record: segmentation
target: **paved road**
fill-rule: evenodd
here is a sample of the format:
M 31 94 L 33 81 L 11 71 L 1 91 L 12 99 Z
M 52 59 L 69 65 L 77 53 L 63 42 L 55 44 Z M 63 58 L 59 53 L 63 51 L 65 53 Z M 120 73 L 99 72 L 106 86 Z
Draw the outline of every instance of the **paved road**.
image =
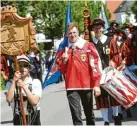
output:
M 64 86 L 64 85 L 63 81 L 62 83 L 50 85 L 46 87 L 43 91 L 43 95 L 41 99 L 41 105 L 40 103 L 41 109 L 41 121 L 43 125 L 72 125 L 72 121 L 70 112 L 67 99 L 66 98 L 66 94 Z M 10 107 L 7 104 L 5 100 L 5 97 L 2 91 L 1 93 L 1 125 L 12 125 L 12 111 Z M 131 119 L 124 118 L 123 123 L 123 125 L 137 125 L 137 105 L 136 107 L 131 109 L 133 116 Z M 96 106 L 94 101 L 94 109 L 96 120 L 96 124 L 98 125 L 102 125 L 104 124 L 99 110 L 96 110 Z M 109 125 L 114 125 L 111 115 L 112 110 L 110 108 L 109 113 L 109 119 L 111 124 Z M 85 117 L 82 109 L 82 116 L 83 122 L 85 125 Z M 124 117 L 126 116 L 124 112 Z

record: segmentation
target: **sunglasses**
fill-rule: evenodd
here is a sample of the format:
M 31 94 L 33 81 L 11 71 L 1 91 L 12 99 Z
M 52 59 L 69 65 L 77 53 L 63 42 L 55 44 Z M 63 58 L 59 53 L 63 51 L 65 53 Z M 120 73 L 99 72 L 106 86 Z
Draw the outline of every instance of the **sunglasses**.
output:
M 19 64 L 19 68 L 23 68 L 23 67 L 27 68 L 31 66 L 28 64 Z

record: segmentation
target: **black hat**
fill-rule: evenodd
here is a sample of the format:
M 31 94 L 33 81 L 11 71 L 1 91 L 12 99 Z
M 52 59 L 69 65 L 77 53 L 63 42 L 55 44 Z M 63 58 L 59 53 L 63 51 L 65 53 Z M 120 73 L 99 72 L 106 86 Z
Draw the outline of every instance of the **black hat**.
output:
M 104 34 L 108 36 L 112 36 L 116 33 L 116 29 L 112 27 L 109 27 L 109 29 L 108 27 L 106 31 L 108 32 Z
M 131 32 L 137 31 L 137 26 L 133 26 L 131 30 Z
M 133 25 L 129 24 L 125 24 L 127 23 L 123 24 L 122 29 L 130 28 L 129 29 L 131 30 L 133 27 Z
M 117 28 L 119 27 L 119 24 L 116 22 L 114 21 L 110 23 L 110 27 Z
M 98 18 L 94 19 L 90 24 L 90 27 L 93 28 L 93 26 L 98 25 L 102 25 L 104 28 L 105 21 L 104 20 L 100 18 Z
M 116 34 L 120 36 L 122 36 L 123 40 L 126 40 L 127 38 L 127 36 L 123 30 L 119 28 L 120 29 L 116 29 Z
M 120 36 L 122 36 L 123 40 L 126 40 L 127 38 L 126 34 L 125 33 L 122 29 L 118 28 L 117 29 L 112 27 L 111 27 L 107 29 L 107 33 L 104 35 L 110 36 L 114 36 L 112 35 L 116 34 Z
M 137 26 L 134 26 L 131 28 L 137 30 Z

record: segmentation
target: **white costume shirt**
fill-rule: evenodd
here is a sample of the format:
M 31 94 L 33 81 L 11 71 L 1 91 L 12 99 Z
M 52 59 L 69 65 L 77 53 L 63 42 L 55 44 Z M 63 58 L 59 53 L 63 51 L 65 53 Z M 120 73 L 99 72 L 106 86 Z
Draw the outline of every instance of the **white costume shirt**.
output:
M 29 76 L 28 83 L 28 88 L 31 83 L 32 87 L 31 85 L 32 89 L 31 93 L 32 91 L 32 95 L 33 94 L 40 97 L 41 99 L 42 93 L 42 87 L 41 83 L 39 79 L 33 79 L 30 77 Z M 40 102 L 40 100 L 36 106 L 33 106 L 34 110 L 40 110 L 40 105 L 39 107 Z M 13 99 L 10 105 L 11 105 L 11 107 L 13 110 L 14 111 L 14 106 L 15 102 L 14 99 Z M 6 91 L 4 92 L 8 92 L 8 90 L 10 87 L 11 83 L 8 83 L 6 86 L 6 90 L 5 88 Z M 27 107 L 28 102 L 24 102 L 24 107 L 26 113 Z M 23 96 L 27 96 L 26 95 L 23 89 L 22 88 L 22 92 Z M 18 104 L 16 104 L 16 108 L 18 108 Z M 16 112 L 17 113 L 18 113 L 18 109 L 15 110 Z

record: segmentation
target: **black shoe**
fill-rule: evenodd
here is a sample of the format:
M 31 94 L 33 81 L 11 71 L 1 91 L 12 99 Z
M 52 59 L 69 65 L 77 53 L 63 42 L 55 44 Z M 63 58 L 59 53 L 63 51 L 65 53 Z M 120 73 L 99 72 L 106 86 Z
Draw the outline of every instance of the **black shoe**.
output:
M 116 125 L 122 125 L 121 120 L 119 116 L 113 116 L 115 126 Z
M 122 106 L 121 105 L 121 110 L 125 110 L 126 109 Z
M 136 107 L 136 104 L 134 104 L 133 107 Z
M 112 118 L 114 121 L 114 116 L 112 114 Z
M 120 113 L 118 113 L 118 117 L 119 116 L 122 121 L 123 119 L 123 115 Z
M 128 118 L 132 118 L 132 114 L 130 110 L 131 109 L 127 109 L 126 111 L 127 115 Z
M 105 122 L 104 125 L 109 125 L 109 122 Z

